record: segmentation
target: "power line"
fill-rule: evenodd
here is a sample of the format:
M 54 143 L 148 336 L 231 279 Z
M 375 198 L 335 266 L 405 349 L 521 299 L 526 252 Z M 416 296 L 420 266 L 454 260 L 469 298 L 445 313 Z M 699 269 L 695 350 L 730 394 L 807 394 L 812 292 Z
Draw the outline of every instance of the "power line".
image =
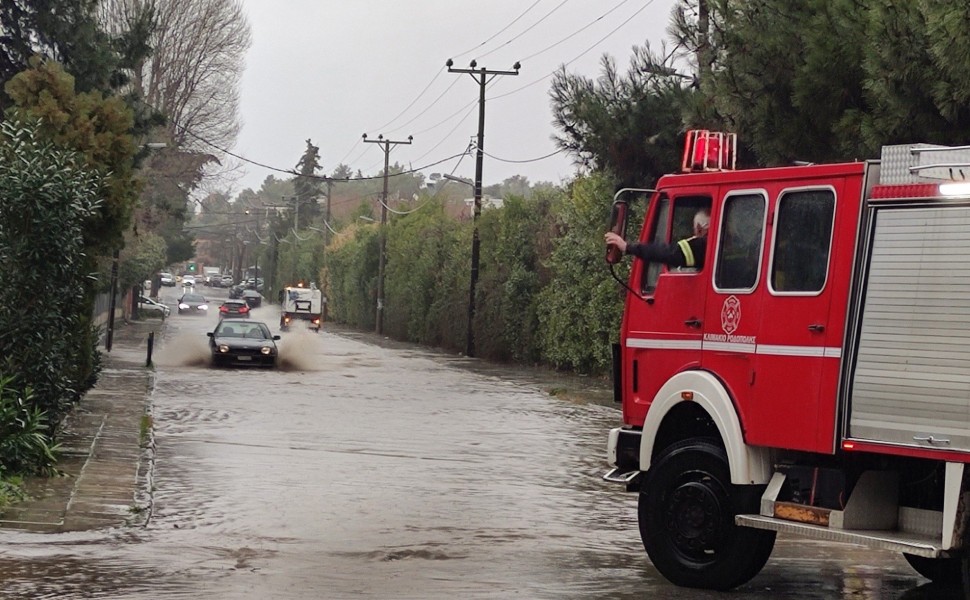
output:
M 621 2 L 597 18 L 587 24 L 578 30 L 554 43 L 536 52 L 521 59 L 521 62 L 525 62 L 546 52 L 584 31 L 627 3 L 630 0 L 622 0 Z
M 653 0 L 648 0 L 641 8 L 596 42 L 581 53 L 569 61 L 561 64 L 556 70 L 528 84 L 501 95 L 495 96 L 488 98 L 491 100 L 502 98 L 512 95 L 543 81 L 556 73 L 560 69 L 564 68 L 575 62 L 598 46 L 604 41 L 614 34 L 642 12 L 653 3 Z
M 493 39 L 497 37 L 505 31 L 533 9 L 538 4 L 540 0 L 537 0 L 506 26 L 481 43 L 470 49 L 458 54 L 452 55 L 455 58 L 467 55 L 468 54 L 483 46 Z
M 566 151 L 562 148 L 543 156 L 535 158 L 522 160 L 503 159 L 483 151 L 483 154 L 495 160 L 508 163 L 528 163 L 540 161 L 551 157 Z
M 570 0 L 563 0 L 562 2 L 547 13 L 537 21 L 520 33 L 506 42 L 487 52 L 478 56 L 477 58 L 483 58 L 497 51 L 523 36 L 541 23 L 547 18 L 556 12 L 560 8 Z
M 292 169 L 286 169 L 270 166 L 250 159 L 246 157 L 227 150 L 185 129 L 182 130 L 192 137 L 228 155 L 248 163 L 273 171 L 295 176 L 301 176 L 322 181 L 343 182 L 369 181 L 382 179 L 382 176 L 364 177 L 336 178 L 324 175 L 306 174 L 302 174 Z M 394 177 L 420 172 L 448 161 L 463 156 L 466 152 L 462 152 L 428 164 L 417 168 L 413 168 L 388 175 Z

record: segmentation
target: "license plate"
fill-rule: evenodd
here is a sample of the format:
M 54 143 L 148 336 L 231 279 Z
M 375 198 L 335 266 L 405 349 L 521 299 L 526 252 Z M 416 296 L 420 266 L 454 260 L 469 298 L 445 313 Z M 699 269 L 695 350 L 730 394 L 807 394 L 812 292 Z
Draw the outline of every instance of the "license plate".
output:
M 250 361 L 252 357 L 248 356 L 238 356 L 237 359 L 241 361 Z

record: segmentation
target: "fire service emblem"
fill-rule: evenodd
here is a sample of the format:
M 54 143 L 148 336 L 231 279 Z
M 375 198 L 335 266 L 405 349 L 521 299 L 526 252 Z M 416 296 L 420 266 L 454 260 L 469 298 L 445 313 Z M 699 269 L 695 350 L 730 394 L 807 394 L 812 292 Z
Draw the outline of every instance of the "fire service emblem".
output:
M 736 331 L 740 323 L 741 317 L 741 302 L 733 295 L 724 300 L 721 313 L 721 322 L 723 330 L 726 334 L 730 335 Z

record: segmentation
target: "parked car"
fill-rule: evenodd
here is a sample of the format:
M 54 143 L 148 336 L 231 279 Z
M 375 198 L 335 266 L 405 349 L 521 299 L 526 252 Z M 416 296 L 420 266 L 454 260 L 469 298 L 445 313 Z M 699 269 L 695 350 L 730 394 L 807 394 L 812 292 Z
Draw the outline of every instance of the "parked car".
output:
M 231 275 L 223 275 L 221 278 L 221 283 L 222 287 L 229 287 L 233 286 L 234 281 Z
M 219 308 L 219 315 L 220 319 L 231 318 L 248 318 L 250 315 L 250 307 L 246 301 L 239 299 L 230 299 L 223 302 L 223 303 Z
M 214 331 L 208 333 L 213 366 L 259 366 L 271 368 L 277 366 L 278 349 L 275 341 L 280 339 L 280 335 L 274 335 L 265 323 L 244 319 L 223 319 L 216 327 Z
M 262 297 L 258 291 L 250 289 L 247 289 L 242 292 L 241 298 L 248 304 L 250 308 L 257 308 L 261 306 Z
M 182 287 L 194 287 L 196 284 L 195 276 L 191 275 L 182 275 Z
M 190 293 L 185 293 L 178 301 L 178 314 L 203 315 L 207 314 L 208 308 L 208 302 L 205 297 L 200 294 Z
M 166 305 L 141 295 L 138 300 L 138 310 L 142 315 L 151 316 L 157 316 L 163 318 L 170 316 L 170 308 Z
M 174 276 L 170 273 L 166 272 L 162 272 L 160 275 L 160 285 L 164 286 L 173 287 L 176 285 L 176 280 Z

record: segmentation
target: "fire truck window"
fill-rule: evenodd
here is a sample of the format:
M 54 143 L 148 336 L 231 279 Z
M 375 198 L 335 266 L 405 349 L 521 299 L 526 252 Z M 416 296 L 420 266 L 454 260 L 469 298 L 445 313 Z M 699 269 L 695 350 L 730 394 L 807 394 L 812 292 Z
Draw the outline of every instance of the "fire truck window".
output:
M 773 261 L 771 273 L 771 289 L 777 292 L 820 292 L 824 286 L 830 249 L 835 200 L 834 193 L 829 190 L 808 190 L 782 194 L 778 204 L 778 218 Z
M 725 198 L 720 228 L 719 251 L 715 273 L 715 286 L 722 290 L 751 290 L 755 286 L 759 270 L 763 235 L 765 208 L 765 197 L 757 194 L 743 194 Z
M 661 243 L 666 242 L 670 209 L 670 201 L 668 197 L 664 196 L 659 199 L 659 203 L 654 220 L 650 225 L 650 234 L 647 240 L 652 243 Z M 657 280 L 661 271 L 662 264 L 656 263 L 646 263 L 645 268 L 644 275 L 642 279 L 641 293 L 644 294 L 652 293 L 655 289 Z

